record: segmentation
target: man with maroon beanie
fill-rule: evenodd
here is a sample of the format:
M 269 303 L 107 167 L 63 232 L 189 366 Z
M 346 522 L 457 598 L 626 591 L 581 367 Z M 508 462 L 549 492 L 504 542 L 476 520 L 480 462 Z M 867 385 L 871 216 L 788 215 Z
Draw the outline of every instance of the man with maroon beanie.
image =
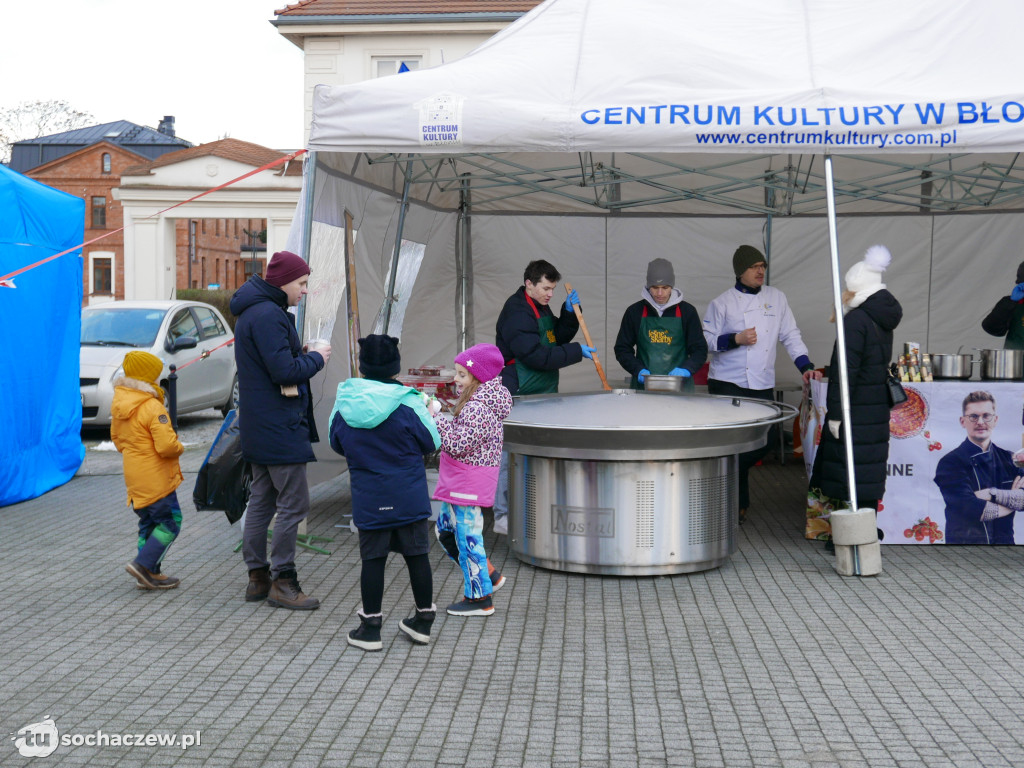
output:
M 243 456 L 252 465 L 253 479 L 245 518 L 242 551 L 250 576 L 245 601 L 267 600 L 270 605 L 297 610 L 318 609 L 319 601 L 302 593 L 294 564 L 298 529 L 310 509 L 305 464 L 315 460 L 311 443 L 318 441 L 309 389 L 309 380 L 328 363 L 331 347 L 324 343 L 307 352 L 302 346 L 289 307 L 298 305 L 307 291 L 310 268 L 304 260 L 293 252 L 276 252 L 268 264 L 265 279 L 255 275 L 235 292 L 229 308 L 237 318 L 235 329 L 235 353 L 239 384 L 240 433 Z M 270 557 L 267 561 L 267 533 L 276 513 Z

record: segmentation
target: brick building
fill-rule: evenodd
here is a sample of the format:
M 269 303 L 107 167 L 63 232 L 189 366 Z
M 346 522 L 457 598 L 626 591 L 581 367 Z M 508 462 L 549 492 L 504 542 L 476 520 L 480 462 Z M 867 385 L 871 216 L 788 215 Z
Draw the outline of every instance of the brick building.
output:
M 174 135 L 174 117 L 165 117 L 157 130 L 124 121 L 103 124 L 20 142 L 13 145 L 11 167 L 38 181 L 86 200 L 85 242 L 101 238 L 83 248 L 83 303 L 87 304 L 125 298 L 124 233 L 118 230 L 124 225 L 121 204 L 115 197 L 123 173 L 145 174 L 169 155 L 181 159 L 180 151 L 204 154 L 204 149 L 222 142 L 196 147 Z M 175 220 L 175 236 L 177 263 L 176 288 L 205 288 L 213 284 L 230 291 L 238 287 L 253 270 L 261 275 L 265 261 L 265 247 L 260 240 L 244 233 L 262 233 L 266 228 L 266 219 L 203 218 Z M 265 154 L 273 151 L 260 148 Z

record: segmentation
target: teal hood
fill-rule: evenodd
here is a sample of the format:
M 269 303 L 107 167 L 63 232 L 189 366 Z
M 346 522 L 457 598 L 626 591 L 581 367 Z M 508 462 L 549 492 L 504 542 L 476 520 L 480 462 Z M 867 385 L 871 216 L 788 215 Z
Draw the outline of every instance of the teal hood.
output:
M 409 406 L 432 435 L 436 449 L 440 448 L 441 440 L 433 419 L 426 409 L 423 395 L 413 388 L 368 379 L 350 378 L 338 384 L 336 400 L 329 419 L 329 424 L 333 422 L 336 413 L 340 413 L 351 427 L 363 429 L 371 429 L 381 424 L 401 405 Z

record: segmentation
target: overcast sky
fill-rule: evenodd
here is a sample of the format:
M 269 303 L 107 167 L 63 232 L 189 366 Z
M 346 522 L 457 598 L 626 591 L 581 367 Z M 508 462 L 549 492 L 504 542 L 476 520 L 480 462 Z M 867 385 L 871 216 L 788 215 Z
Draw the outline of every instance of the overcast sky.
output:
M 0 108 L 12 107 L 24 101 L 64 99 L 76 109 L 92 113 L 97 124 L 121 119 L 156 128 L 163 115 L 175 115 L 177 136 L 197 144 L 229 136 L 278 149 L 301 148 L 303 137 L 302 51 L 281 36 L 270 22 L 276 10 L 287 6 L 286 0 L 182 0 L 170 2 L 151 0 L 19 0 L 5 3 L 2 15 L 5 33 L 0 49 Z

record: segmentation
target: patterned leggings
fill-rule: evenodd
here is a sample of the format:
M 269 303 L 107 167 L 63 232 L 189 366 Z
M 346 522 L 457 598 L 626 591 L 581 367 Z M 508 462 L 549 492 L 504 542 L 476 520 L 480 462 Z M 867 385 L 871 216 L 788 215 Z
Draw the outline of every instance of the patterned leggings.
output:
M 488 570 L 483 538 L 483 519 L 480 507 L 454 505 L 443 501 L 436 525 L 436 534 L 449 557 L 458 562 L 463 572 L 465 597 L 473 599 L 481 598 L 492 594 L 493 590 Z
M 146 507 L 134 510 L 139 518 L 138 528 L 139 532 L 137 544 L 138 550 L 136 561 L 152 573 L 159 573 L 161 563 L 168 549 L 180 532 L 182 516 L 175 490 L 168 495 Z

